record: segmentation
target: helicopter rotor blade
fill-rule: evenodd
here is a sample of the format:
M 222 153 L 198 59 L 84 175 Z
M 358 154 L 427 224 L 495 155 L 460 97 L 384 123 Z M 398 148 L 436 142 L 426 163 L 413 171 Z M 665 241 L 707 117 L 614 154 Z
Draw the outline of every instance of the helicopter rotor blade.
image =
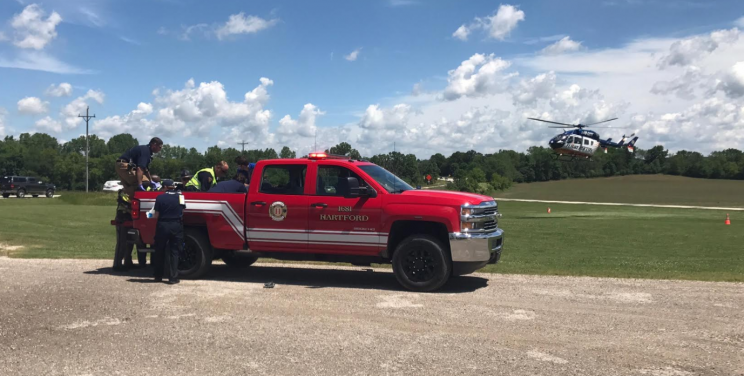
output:
M 571 127 L 575 127 L 575 125 L 551 121 L 535 118 L 527 118 L 529 119 L 543 122 L 555 124 L 567 126 Z
M 586 126 L 590 126 L 611 121 L 619 119 L 617 118 L 613 118 L 611 119 L 610 119 L 602 121 L 589 124 L 586 124 Z

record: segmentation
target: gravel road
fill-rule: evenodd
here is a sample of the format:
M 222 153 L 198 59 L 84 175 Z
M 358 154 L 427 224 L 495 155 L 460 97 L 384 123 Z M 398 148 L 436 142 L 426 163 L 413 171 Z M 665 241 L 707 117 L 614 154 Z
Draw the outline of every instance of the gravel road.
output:
M 434 375 L 744 375 L 744 284 L 478 274 L 455 279 L 441 292 L 428 295 L 401 291 L 388 270 L 307 265 L 258 264 L 246 270 L 235 270 L 218 263 L 209 278 L 171 286 L 150 281 L 148 269 L 116 274 L 105 260 L 25 260 L 0 257 L 0 368 L 2 375 L 301 375 L 397 374 Z M 277 284 L 273 289 L 263 287 L 270 280 Z

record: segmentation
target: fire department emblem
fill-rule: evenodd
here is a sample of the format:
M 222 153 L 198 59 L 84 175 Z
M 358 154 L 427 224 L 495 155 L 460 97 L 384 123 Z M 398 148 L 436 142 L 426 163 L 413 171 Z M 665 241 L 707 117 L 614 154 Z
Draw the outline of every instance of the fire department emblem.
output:
M 269 208 L 269 214 L 271 218 L 275 221 L 283 221 L 287 214 L 287 206 L 282 202 L 278 201 L 271 204 Z

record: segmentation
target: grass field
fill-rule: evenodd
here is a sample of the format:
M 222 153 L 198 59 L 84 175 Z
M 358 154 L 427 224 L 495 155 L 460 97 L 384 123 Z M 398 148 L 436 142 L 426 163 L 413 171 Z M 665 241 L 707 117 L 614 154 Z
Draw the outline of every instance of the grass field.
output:
M 714 210 L 674 209 L 550 204 L 551 214 L 546 213 L 548 204 L 513 202 L 500 202 L 500 210 L 503 214 L 499 225 L 506 231 L 505 248 L 500 264 L 487 266 L 484 271 L 503 273 L 574 275 L 727 281 L 744 281 L 744 232 L 739 227 L 744 224 L 744 212 L 731 213 L 732 226 L 724 225 L 726 212 Z M 97 193 L 89 200 L 79 193 L 63 195 L 58 199 L 16 199 L 0 200 L 0 256 L 4 253 L 14 257 L 51 258 L 113 258 L 114 230 L 109 223 L 114 214 L 114 196 Z M 741 196 L 737 202 L 729 197 L 726 205 L 743 205 Z M 601 192 L 592 198 L 581 201 L 602 200 Z M 552 199 L 571 199 L 564 197 L 548 197 Z M 14 250 L 7 246 L 24 246 Z M 616 184 L 613 179 L 601 179 Z M 667 187 L 666 192 L 673 191 L 673 187 Z
M 507 198 L 571 201 L 652 204 L 725 207 L 744 207 L 744 181 L 700 179 L 663 175 L 634 175 L 608 178 L 567 180 L 522 184 L 518 184 L 506 191 L 498 193 L 496 197 Z

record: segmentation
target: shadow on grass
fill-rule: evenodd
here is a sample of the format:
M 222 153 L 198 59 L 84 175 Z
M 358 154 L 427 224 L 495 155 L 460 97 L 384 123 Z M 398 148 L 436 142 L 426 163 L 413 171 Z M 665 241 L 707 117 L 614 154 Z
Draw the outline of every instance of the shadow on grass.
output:
M 332 288 L 343 288 L 397 291 L 407 291 L 399 285 L 391 272 L 375 271 L 371 269 L 357 270 L 323 269 L 301 268 L 290 266 L 253 266 L 243 269 L 238 269 L 222 265 L 213 265 L 209 273 L 198 279 L 214 281 L 242 283 L 263 283 L 274 282 L 277 286 L 284 285 L 300 286 L 311 289 Z M 436 293 L 463 293 L 472 292 L 488 286 L 488 279 L 474 276 L 460 276 L 452 279 Z M 149 264 L 146 268 L 116 271 L 109 267 L 83 272 L 87 274 L 103 274 L 134 277 L 126 280 L 135 283 L 145 283 L 154 282 L 152 275 L 152 269 Z

